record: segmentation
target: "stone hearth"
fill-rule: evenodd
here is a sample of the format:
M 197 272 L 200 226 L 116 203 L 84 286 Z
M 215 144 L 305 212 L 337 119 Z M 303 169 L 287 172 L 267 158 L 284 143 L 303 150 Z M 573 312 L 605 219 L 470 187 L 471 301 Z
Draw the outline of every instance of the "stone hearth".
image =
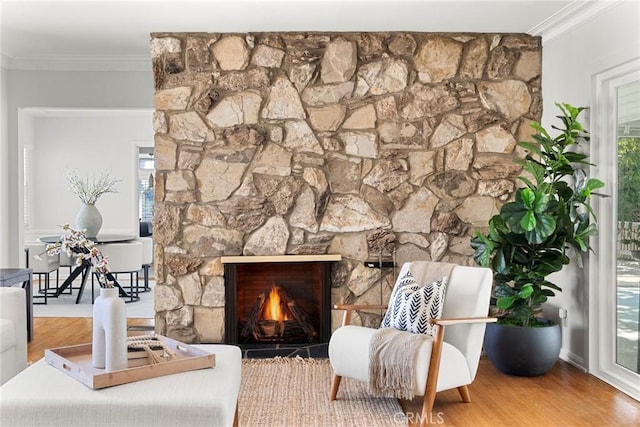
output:
M 541 38 L 521 34 L 415 33 L 263 33 L 237 34 L 189 33 L 154 33 L 151 44 L 156 91 L 154 121 L 156 166 L 154 235 L 157 284 L 155 290 L 156 332 L 188 342 L 223 342 L 225 337 L 223 256 L 250 255 L 340 254 L 343 259 L 332 267 L 332 303 L 378 303 L 387 299 L 394 280 L 393 269 L 367 269 L 364 261 L 395 258 L 398 264 L 408 260 L 429 259 L 473 265 L 469 238 L 512 196 L 520 169 L 511 161 L 526 154 L 516 147 L 516 141 L 531 139 L 530 123 L 541 118 Z M 353 323 L 372 325 L 380 323 L 380 312 L 358 312 Z M 333 313 L 332 328 L 339 326 L 341 313 Z

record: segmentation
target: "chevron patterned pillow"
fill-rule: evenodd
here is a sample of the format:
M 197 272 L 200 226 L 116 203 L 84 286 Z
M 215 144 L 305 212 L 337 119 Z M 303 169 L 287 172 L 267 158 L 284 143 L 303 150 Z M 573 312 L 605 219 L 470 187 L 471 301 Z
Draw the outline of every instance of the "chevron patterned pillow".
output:
M 407 274 L 398 280 L 392 292 L 389 302 L 387 311 L 381 325 L 382 328 L 389 327 L 414 333 L 434 335 L 434 329 L 428 320 L 440 318 L 442 314 L 447 281 L 446 277 L 427 285 L 420 285 L 409 271 Z

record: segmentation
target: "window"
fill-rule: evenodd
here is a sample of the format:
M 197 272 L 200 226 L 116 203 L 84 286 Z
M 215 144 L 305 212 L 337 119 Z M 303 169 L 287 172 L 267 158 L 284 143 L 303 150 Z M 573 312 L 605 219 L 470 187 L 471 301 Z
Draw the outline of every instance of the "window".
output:
M 154 179 L 155 163 L 152 154 L 145 154 L 141 153 L 138 164 L 139 169 L 138 194 L 139 211 L 140 215 L 140 221 L 145 222 L 151 222 L 153 218 L 153 210 L 154 192 L 153 188 L 154 184 Z
M 28 231 L 31 227 L 31 222 L 32 216 L 31 212 L 32 190 L 31 191 L 32 175 L 31 167 L 32 159 L 32 147 L 28 146 L 24 146 L 23 151 L 23 213 L 24 229 Z

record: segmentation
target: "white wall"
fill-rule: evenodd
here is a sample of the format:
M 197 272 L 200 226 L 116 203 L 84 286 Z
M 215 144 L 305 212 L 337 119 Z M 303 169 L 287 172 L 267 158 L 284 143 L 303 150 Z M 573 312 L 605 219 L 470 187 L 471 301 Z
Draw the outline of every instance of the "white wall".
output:
M 103 217 L 102 233 L 118 233 L 137 234 L 138 228 L 137 203 L 137 142 L 153 142 L 152 111 L 132 110 L 49 110 L 24 111 L 26 115 L 34 114 L 31 122 L 33 127 L 32 176 L 32 190 L 30 200 L 32 208 L 30 229 L 25 231 L 25 239 L 30 240 L 43 235 L 57 234 L 61 232 L 60 225 L 67 224 L 74 225 L 74 218 L 81 205 L 80 200 L 67 189 L 65 181 L 66 171 L 75 170 L 82 177 L 89 178 L 97 176 L 104 170 L 110 170 L 113 178 L 123 180 L 117 184 L 118 193 L 103 195 L 96 204 Z M 25 125 L 20 127 L 30 134 Z
M 2 139 L 1 147 L 7 146 L 6 163 L 2 164 L 2 178 L 7 180 L 9 187 L 6 194 L 0 193 L 3 219 L 6 215 L 7 220 L 0 223 L 0 267 L 15 267 L 21 264 L 20 248 L 25 235 L 22 230 L 22 205 L 16 202 L 22 200 L 22 191 L 20 187 L 22 168 L 21 164 L 22 158 L 18 142 L 18 118 L 20 109 L 37 107 L 66 108 L 87 108 L 126 109 L 137 108 L 152 109 L 154 88 L 152 72 L 104 72 L 42 71 L 6 70 L 3 74 L 7 80 L 7 132 L 0 135 Z M 78 153 L 80 159 L 86 153 Z
M 620 1 L 568 32 L 550 40 L 543 39 L 543 58 L 542 87 L 544 103 L 543 125 L 548 126 L 559 123 L 555 117 L 559 112 L 554 102 L 566 102 L 576 106 L 592 107 L 592 80 L 594 75 L 607 69 L 626 62 L 640 55 L 640 1 Z M 588 290 L 589 282 L 588 269 L 577 270 L 574 263 L 553 278 L 564 290 L 552 300 L 546 309 L 551 317 L 557 318 L 557 308 L 562 307 L 568 309 L 568 318 L 563 324 L 563 346 L 561 357 L 586 368 L 587 364 Z M 586 128 L 591 129 L 588 112 L 584 112 L 582 118 Z M 592 135 L 592 144 L 609 143 L 606 141 L 599 141 L 596 135 Z

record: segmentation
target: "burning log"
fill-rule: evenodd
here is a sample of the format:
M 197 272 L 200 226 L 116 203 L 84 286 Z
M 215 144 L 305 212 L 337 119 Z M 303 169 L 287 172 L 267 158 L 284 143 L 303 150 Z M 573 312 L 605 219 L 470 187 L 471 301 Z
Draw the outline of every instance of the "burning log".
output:
M 287 305 L 292 314 L 294 318 L 298 323 L 300 327 L 304 330 L 310 342 L 314 340 L 313 339 L 317 334 L 315 329 L 311 323 L 309 322 L 307 314 L 297 305 L 295 301 L 291 300 Z
M 304 337 L 306 335 L 304 331 L 297 321 L 293 320 L 289 320 L 284 322 L 284 328 L 282 336 L 285 338 L 292 339 Z
M 279 293 L 283 302 L 287 307 L 289 311 L 302 329 L 303 329 L 308 338 L 311 343 L 317 334 L 317 333 L 311 322 L 310 322 L 307 314 L 301 307 L 297 305 L 296 301 L 288 295 L 288 293 L 278 286 L 275 286 Z
M 251 334 L 253 334 L 255 338 L 259 330 L 259 326 L 258 324 L 266 299 L 265 294 L 260 294 L 257 299 L 256 304 L 255 304 L 249 317 L 241 332 L 241 337 L 247 337 Z
M 281 322 L 273 320 L 262 320 L 258 323 L 260 328 L 263 333 L 263 336 L 270 337 L 275 337 L 280 336 L 280 331 L 281 327 L 280 324 Z M 258 339 L 260 338 L 255 338 Z

